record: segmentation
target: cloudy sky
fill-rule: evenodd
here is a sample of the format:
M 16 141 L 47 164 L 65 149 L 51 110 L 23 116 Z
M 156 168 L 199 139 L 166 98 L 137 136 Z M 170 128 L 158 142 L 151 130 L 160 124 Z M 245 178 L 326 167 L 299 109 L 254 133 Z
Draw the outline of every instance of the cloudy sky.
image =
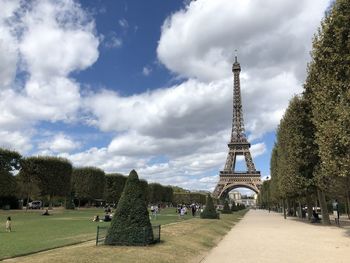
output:
M 242 68 L 241 83 L 245 124 L 255 164 L 265 178 L 269 173 L 269 159 L 275 136 L 275 130 L 290 98 L 302 90 L 312 39 L 329 4 L 330 0 L 263 0 L 219 0 L 175 1 L 153 0 L 144 1 L 50 0 L 30 1 L 0 0 L 0 147 L 15 149 L 25 156 L 36 155 L 50 155 L 67 157 L 76 166 L 97 166 L 108 172 L 128 173 L 132 169 L 136 169 L 141 177 L 153 182 L 176 185 L 189 189 L 213 189 L 218 179 L 218 172 L 224 167 L 231 127 L 232 101 L 232 65 L 235 48 Z M 244 162 L 240 161 L 237 169 L 244 169 Z

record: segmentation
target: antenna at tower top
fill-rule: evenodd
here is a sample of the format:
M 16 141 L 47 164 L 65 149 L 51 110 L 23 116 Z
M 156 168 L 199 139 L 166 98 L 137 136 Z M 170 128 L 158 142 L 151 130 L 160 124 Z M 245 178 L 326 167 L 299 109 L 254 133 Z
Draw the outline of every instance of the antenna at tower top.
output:
M 237 49 L 234 50 L 235 56 L 235 63 L 237 63 L 237 53 L 238 53 Z

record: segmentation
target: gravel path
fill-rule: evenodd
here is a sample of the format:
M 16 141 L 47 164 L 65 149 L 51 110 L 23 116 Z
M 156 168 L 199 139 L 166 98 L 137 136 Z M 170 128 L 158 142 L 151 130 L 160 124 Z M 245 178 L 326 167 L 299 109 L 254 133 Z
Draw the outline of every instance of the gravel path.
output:
M 240 222 L 230 230 L 230 231 L 218 245 L 218 246 L 211 250 L 207 257 L 205 257 L 200 263 L 223 263 L 227 262 L 242 263 L 247 263 L 251 262 L 258 263 L 275 263 L 273 262 L 284 263 L 290 262 L 297 263 L 309 262 L 350 263 L 350 228 L 340 228 L 333 226 L 323 226 L 319 224 L 310 224 L 291 219 L 286 220 L 278 213 L 269 213 L 264 210 L 250 210 Z

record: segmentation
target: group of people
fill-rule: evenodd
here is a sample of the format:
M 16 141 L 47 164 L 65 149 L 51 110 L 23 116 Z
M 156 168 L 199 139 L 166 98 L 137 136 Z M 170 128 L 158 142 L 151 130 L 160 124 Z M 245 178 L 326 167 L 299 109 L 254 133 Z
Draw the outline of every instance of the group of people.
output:
M 110 222 L 112 220 L 113 214 L 111 213 L 106 213 L 103 218 L 104 219 L 100 219 L 99 215 L 96 215 L 94 216 L 92 221 L 95 222 Z
M 159 214 L 160 209 L 160 205 L 151 205 L 151 208 L 150 206 L 151 213 L 154 219 L 155 218 L 156 220 L 157 216 L 158 212 Z
M 92 221 L 95 222 L 110 222 L 112 220 L 113 214 L 111 209 L 109 205 L 108 207 L 106 207 L 104 211 L 105 213 L 104 217 L 102 218 L 104 219 L 100 219 L 99 215 L 95 215 Z
M 193 203 L 189 206 L 183 205 L 178 205 L 176 211 L 178 213 L 180 218 L 184 218 L 183 217 L 188 214 L 187 213 L 188 209 L 190 209 L 193 217 L 195 217 L 197 213 L 200 209 L 200 206 L 197 204 Z

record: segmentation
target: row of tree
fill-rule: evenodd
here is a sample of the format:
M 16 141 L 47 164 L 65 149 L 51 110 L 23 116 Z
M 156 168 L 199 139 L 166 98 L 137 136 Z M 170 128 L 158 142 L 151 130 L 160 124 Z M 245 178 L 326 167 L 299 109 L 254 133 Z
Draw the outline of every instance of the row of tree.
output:
M 0 207 L 7 205 L 15 207 L 18 199 L 25 199 L 27 204 L 29 200 L 38 199 L 46 199 L 51 206 L 54 197 L 69 200 L 76 200 L 79 207 L 82 200 L 85 203 L 90 203 L 98 200 L 113 204 L 117 204 L 121 196 L 127 177 L 119 173 L 107 174 L 101 169 L 94 167 L 88 167 L 74 168 L 70 162 L 66 159 L 57 157 L 48 157 L 44 156 L 23 158 L 18 152 L 0 148 Z M 146 201 L 150 203 L 173 203 L 173 190 L 171 186 L 166 186 L 156 183 L 152 183 L 148 184 L 146 180 L 140 180 L 146 194 Z M 67 202 L 67 206 L 71 206 L 72 202 Z
M 291 100 L 277 130 L 277 140 L 272 152 L 271 161 L 271 180 L 264 182 L 259 197 L 259 203 L 263 206 L 281 206 L 295 213 L 299 209 L 300 216 L 302 204 L 307 204 L 309 220 L 312 214 L 312 207 L 320 205 L 322 213 L 322 220 L 324 224 L 329 224 L 329 204 L 336 199 L 344 204 L 349 215 L 350 201 L 350 29 L 349 25 L 350 17 L 350 0 L 336 0 L 327 13 L 313 41 L 312 59 L 308 66 L 307 76 L 302 95 L 296 96 Z
M 192 192 L 175 192 L 173 195 L 173 202 L 175 205 L 182 204 L 190 204 L 194 203 L 201 204 L 205 204 L 206 202 L 206 194 L 202 193 Z

